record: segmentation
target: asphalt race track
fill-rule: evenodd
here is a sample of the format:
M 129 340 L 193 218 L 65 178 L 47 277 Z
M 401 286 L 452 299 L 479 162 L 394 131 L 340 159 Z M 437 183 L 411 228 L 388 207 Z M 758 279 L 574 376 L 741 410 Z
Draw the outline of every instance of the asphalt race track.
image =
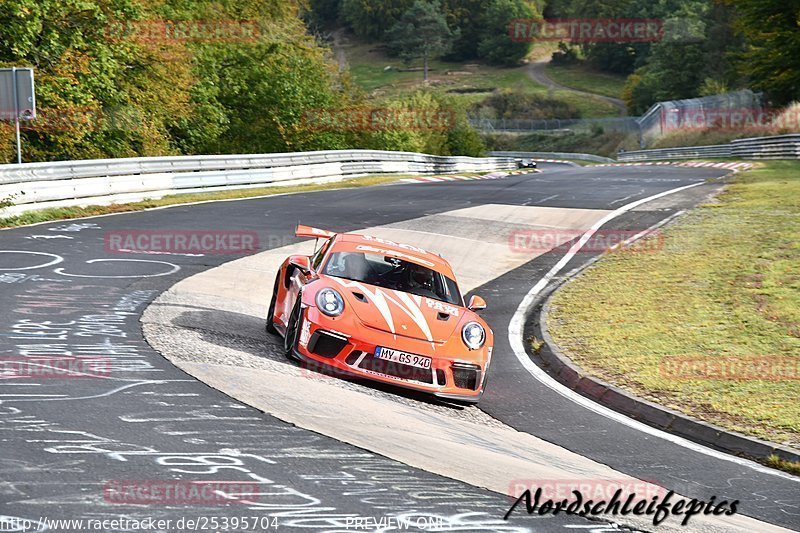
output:
M 598 213 L 592 220 L 632 202 L 687 185 L 700 184 L 627 211 L 603 226 L 640 231 L 698 203 L 719 187 L 725 170 L 706 168 L 650 167 L 583 168 L 543 163 L 541 173 L 486 180 L 400 184 L 171 207 L 151 211 L 37 225 L 0 232 L 0 319 L 4 358 L 95 356 L 101 369 L 96 375 L 66 379 L 29 379 L 5 376 L 0 385 L 0 473 L 0 525 L 22 518 L 31 521 L 27 530 L 77 531 L 86 525 L 58 526 L 49 521 L 69 519 L 170 519 L 171 524 L 151 531 L 188 529 L 177 520 L 206 520 L 206 530 L 254 530 L 250 527 L 223 527 L 221 519 L 274 516 L 280 529 L 353 532 L 358 519 L 400 518 L 410 530 L 392 521 L 370 531 L 617 531 L 629 528 L 601 520 L 562 515 L 530 516 L 518 509 L 508 521 L 502 520 L 512 501 L 487 478 L 476 482 L 469 475 L 474 466 L 449 456 L 441 468 L 411 466 L 437 454 L 432 448 L 415 457 L 394 457 L 385 440 L 374 448 L 357 426 L 332 416 L 314 419 L 337 394 L 368 396 L 383 407 L 436 424 L 446 419 L 449 432 L 469 434 L 476 448 L 488 449 L 482 431 L 515 432 L 535 454 L 537 445 L 548 458 L 558 454 L 650 482 L 690 498 L 740 500 L 739 512 L 759 531 L 800 530 L 800 478 L 658 434 L 596 412 L 553 390 L 528 372 L 510 345 L 508 327 L 528 291 L 563 257 L 561 250 L 526 258 L 506 256 L 503 268 L 447 256 L 460 276 L 463 269 L 470 288 L 489 302 L 484 315 L 495 331 L 495 350 L 487 392 L 478 407 L 462 408 L 367 384 L 307 379 L 311 387 L 329 387 L 333 396 L 305 395 L 259 410 L 234 398 L 253 396 L 252 404 L 273 400 L 286 392 L 238 380 L 240 391 L 222 390 L 223 371 L 209 365 L 229 355 L 243 358 L 232 367 L 258 359 L 266 371 L 291 375 L 292 366 L 276 357 L 276 340 L 264 333 L 262 321 L 215 295 L 221 316 L 207 300 L 170 300 L 179 314 L 156 302 L 141 323 L 146 307 L 162 295 L 180 294 L 177 283 L 225 272 L 213 269 L 242 256 L 122 253 L 106 248 L 106 232 L 212 230 L 257 232 L 261 252 L 296 246 L 293 230 L 297 222 L 343 232 L 375 227 L 394 235 L 416 230 L 451 235 L 484 227 L 480 237 L 500 253 L 509 246 L 491 240 L 501 212 L 510 225 L 520 213 Z M 110 488 L 126 480 L 147 483 L 168 479 L 237 483 L 250 489 L 214 505 L 163 501 L 146 505 L 115 502 Z M 256 272 L 253 294 L 271 290 L 273 275 Z M 551 466 L 565 479 L 573 479 L 583 471 L 566 463 Z M 579 253 L 563 268 L 561 275 L 591 259 L 597 253 Z M 245 281 L 225 289 L 248 293 Z M 707 531 L 745 531 L 709 525 Z M 471 219 L 462 226 L 452 220 L 462 215 Z M 472 445 L 459 434 L 460 446 Z

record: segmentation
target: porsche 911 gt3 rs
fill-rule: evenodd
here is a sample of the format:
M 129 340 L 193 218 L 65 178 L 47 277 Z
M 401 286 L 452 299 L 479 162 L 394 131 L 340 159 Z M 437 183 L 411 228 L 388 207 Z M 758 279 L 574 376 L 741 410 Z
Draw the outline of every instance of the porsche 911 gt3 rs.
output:
M 322 367 L 355 376 L 426 392 L 463 403 L 477 403 L 484 391 L 493 345 L 493 332 L 476 311 L 486 308 L 484 300 L 474 295 L 466 306 L 450 266 L 441 256 L 422 249 L 376 237 L 351 233 L 336 233 L 306 226 L 297 226 L 296 236 L 325 240 L 312 256 L 292 255 L 285 260 L 276 275 L 266 326 L 268 332 L 283 336 L 286 356 L 306 364 Z

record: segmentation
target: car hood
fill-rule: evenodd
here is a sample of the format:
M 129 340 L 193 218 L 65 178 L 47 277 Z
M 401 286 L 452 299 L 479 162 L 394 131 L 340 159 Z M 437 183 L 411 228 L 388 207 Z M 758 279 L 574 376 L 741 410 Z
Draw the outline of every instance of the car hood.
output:
M 442 343 L 451 338 L 466 309 L 461 307 L 425 297 L 340 278 L 328 277 L 332 282 L 331 286 L 340 292 L 349 308 L 365 326 L 378 330 L 398 335 L 431 342 Z

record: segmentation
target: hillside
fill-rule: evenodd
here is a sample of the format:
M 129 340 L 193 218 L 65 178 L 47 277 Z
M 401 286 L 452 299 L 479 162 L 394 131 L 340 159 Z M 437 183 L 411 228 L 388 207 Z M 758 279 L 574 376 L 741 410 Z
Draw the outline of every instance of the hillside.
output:
M 775 0 L 690 0 L 680 5 L 616 0 L 582 3 L 566 0 L 538 3 L 526 0 L 308 0 L 228 0 L 221 2 L 170 0 L 20 0 L 0 4 L 0 66 L 32 66 L 36 73 L 38 117 L 22 125 L 24 161 L 181 154 L 290 151 L 358 147 L 478 155 L 497 144 L 494 139 L 482 139 L 469 125 L 466 117 L 535 119 L 606 117 L 640 113 L 656 101 L 692 97 L 743 88 L 763 91 L 766 104 L 778 107 L 800 99 L 800 43 L 795 35 L 798 10 Z M 554 38 L 543 33 L 550 21 L 573 17 L 601 26 L 608 20 L 652 20 L 660 32 L 651 39 L 579 39 L 569 35 Z M 6 122 L 0 124 L 0 162 L 13 160 L 14 128 Z M 578 144 L 577 139 L 561 138 L 550 144 Z M 425 122 L 433 116 L 448 117 L 444 124 Z M 610 146 L 612 139 L 601 137 L 599 145 Z

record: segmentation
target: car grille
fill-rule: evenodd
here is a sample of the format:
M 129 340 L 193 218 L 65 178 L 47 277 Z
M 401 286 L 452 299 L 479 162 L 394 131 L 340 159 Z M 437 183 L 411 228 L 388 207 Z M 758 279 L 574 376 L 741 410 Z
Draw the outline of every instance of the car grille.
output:
M 454 363 L 451 368 L 455 386 L 459 388 L 474 390 L 477 390 L 480 383 L 481 370 L 479 366 L 466 363 Z
M 419 368 L 394 362 L 376 358 L 371 354 L 366 354 L 361 361 L 357 368 L 408 380 L 418 381 L 424 383 L 433 384 L 433 375 L 432 370 Z

